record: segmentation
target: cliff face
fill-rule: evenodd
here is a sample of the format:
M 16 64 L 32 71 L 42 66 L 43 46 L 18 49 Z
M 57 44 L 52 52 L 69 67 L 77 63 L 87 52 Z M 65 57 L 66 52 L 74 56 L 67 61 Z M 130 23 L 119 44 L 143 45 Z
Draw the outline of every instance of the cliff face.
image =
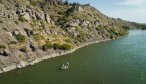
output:
M 78 4 L 79 3 L 74 3 L 62 2 L 62 0 L 0 0 L 0 72 L 4 72 L 6 68 L 7 67 L 12 65 L 16 67 L 14 68 L 19 68 L 25 66 L 25 63 L 32 64 L 33 61 L 38 58 L 42 58 L 43 56 L 48 55 L 65 52 L 78 46 L 85 43 L 103 40 L 106 39 L 114 39 L 127 35 L 128 33 L 127 29 L 132 28 L 139 27 L 139 24 L 135 23 L 133 23 L 119 19 L 110 18 L 104 15 L 99 11 L 93 7 L 89 6 L 88 4 L 84 5 Z

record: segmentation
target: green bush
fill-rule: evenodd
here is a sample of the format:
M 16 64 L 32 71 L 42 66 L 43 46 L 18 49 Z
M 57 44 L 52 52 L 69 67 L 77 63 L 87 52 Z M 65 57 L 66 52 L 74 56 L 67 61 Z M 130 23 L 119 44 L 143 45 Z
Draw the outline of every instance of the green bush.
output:
M 31 27 L 33 27 L 37 26 L 37 21 L 36 20 L 32 20 L 31 24 L 30 22 Z
M 18 34 L 14 36 L 16 37 L 15 38 L 20 42 L 25 42 L 26 41 L 26 37 L 24 35 Z
M 64 4 L 67 5 L 69 4 L 68 0 L 65 0 Z
M 43 46 L 46 47 L 48 49 L 52 48 L 53 46 L 51 42 L 45 42 L 47 43 Z
M 101 26 L 96 27 L 96 30 L 99 31 L 103 29 L 104 28 L 100 25 Z
M 67 50 L 71 49 L 71 45 L 67 44 L 62 44 L 56 43 L 52 46 L 54 46 L 54 49 Z
M 114 28 L 110 29 L 112 31 L 110 32 L 117 33 L 116 29 Z
M 25 17 L 21 16 L 17 19 L 22 22 L 23 22 L 27 21 Z
M 62 44 L 61 48 L 62 46 L 62 50 L 67 50 L 71 49 L 71 45 L 67 44 Z
M 42 21 L 40 22 L 41 24 L 42 29 L 45 29 L 45 23 Z
M 36 6 L 38 3 L 35 1 L 31 1 L 30 4 L 34 6 Z
M 29 3 L 33 6 L 37 6 L 41 1 L 42 0 L 34 0 Z
M 33 36 L 34 40 L 39 41 L 37 40 L 42 40 L 44 37 L 43 36 L 39 34 L 36 34 Z
M 65 39 L 65 43 L 66 42 L 71 44 L 73 42 L 69 39 Z
M 131 28 L 127 26 L 123 26 L 123 29 L 128 30 Z
M 5 49 L 7 47 L 4 45 L 0 45 L 0 49 Z
M 61 49 L 61 44 L 57 43 L 53 44 L 54 49 Z
M 74 7 L 72 7 L 68 9 L 67 10 L 64 14 L 66 15 L 64 16 L 68 16 L 74 11 Z
M 142 29 L 145 30 L 146 29 L 146 25 L 142 25 Z

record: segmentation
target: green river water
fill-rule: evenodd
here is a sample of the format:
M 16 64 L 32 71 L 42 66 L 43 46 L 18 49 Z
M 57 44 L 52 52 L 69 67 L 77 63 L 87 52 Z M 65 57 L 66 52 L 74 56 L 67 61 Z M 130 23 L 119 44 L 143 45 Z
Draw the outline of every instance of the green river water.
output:
M 52 58 L 37 64 L 34 66 L 29 66 L 25 68 L 11 71 L 6 73 L 0 74 L 0 84 L 146 84 L 146 31 L 138 30 L 131 30 L 128 36 L 121 39 L 116 40 L 112 41 L 103 42 L 96 44 L 90 45 L 80 49 L 71 54 L 65 55 L 60 57 Z M 58 69 L 63 63 L 67 62 L 68 60 L 70 63 L 70 68 L 66 70 L 62 71 L 58 70 Z

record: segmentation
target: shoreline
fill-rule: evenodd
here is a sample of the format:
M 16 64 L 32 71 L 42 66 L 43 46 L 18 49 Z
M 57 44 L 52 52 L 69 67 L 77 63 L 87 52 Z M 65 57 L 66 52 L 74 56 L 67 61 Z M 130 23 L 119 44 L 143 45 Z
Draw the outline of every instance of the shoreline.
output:
M 72 53 L 79 49 L 89 45 L 98 43 L 111 40 L 113 39 L 106 39 L 104 40 L 97 41 L 93 42 L 90 42 L 82 44 L 77 47 L 76 47 L 73 49 L 59 53 L 54 53 L 50 55 L 46 55 L 41 57 L 42 58 L 37 58 L 34 60 L 30 62 L 28 61 L 20 61 L 20 63 L 18 64 L 13 64 L 8 66 L 4 68 L 1 68 L 0 70 L 0 74 L 3 73 L 8 72 L 12 70 L 19 69 L 23 68 L 27 66 L 31 66 L 43 61 L 49 59 L 49 58 L 53 58 L 65 55 Z M 119 38 L 121 38 L 120 36 Z

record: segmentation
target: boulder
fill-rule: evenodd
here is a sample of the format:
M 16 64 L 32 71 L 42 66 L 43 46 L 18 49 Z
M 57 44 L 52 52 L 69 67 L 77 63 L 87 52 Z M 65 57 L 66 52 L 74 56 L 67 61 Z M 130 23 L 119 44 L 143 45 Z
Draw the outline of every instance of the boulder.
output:
M 36 51 L 36 49 L 35 45 L 31 44 L 30 44 L 29 48 L 30 47 L 32 51 Z
M 45 13 L 44 17 L 45 15 L 45 20 L 47 23 L 51 23 L 51 19 L 49 15 Z
M 10 51 L 8 50 L 1 50 L 0 53 L 0 55 L 5 56 L 9 56 L 10 55 Z
M 47 34 L 51 34 L 51 33 L 50 29 L 46 29 L 45 31 Z
M 12 34 L 14 36 L 19 34 L 19 31 L 13 31 Z
M 39 20 L 44 20 L 44 15 L 41 13 L 39 13 L 35 12 L 36 19 Z
M 34 35 L 34 31 L 26 29 L 25 30 L 26 34 L 30 37 L 32 35 Z
M 77 11 L 82 12 L 85 10 L 80 6 L 78 6 L 77 9 Z
M 74 20 L 67 22 L 66 25 L 72 27 L 78 26 L 80 23 L 80 21 L 78 20 Z
M 29 14 L 27 12 L 23 17 L 28 21 L 32 20 L 31 19 Z
M 11 32 L 7 32 L 7 33 L 9 36 L 13 36 Z
M 20 61 L 18 65 L 15 67 L 19 68 L 22 68 L 26 66 L 26 63 L 22 61 Z

